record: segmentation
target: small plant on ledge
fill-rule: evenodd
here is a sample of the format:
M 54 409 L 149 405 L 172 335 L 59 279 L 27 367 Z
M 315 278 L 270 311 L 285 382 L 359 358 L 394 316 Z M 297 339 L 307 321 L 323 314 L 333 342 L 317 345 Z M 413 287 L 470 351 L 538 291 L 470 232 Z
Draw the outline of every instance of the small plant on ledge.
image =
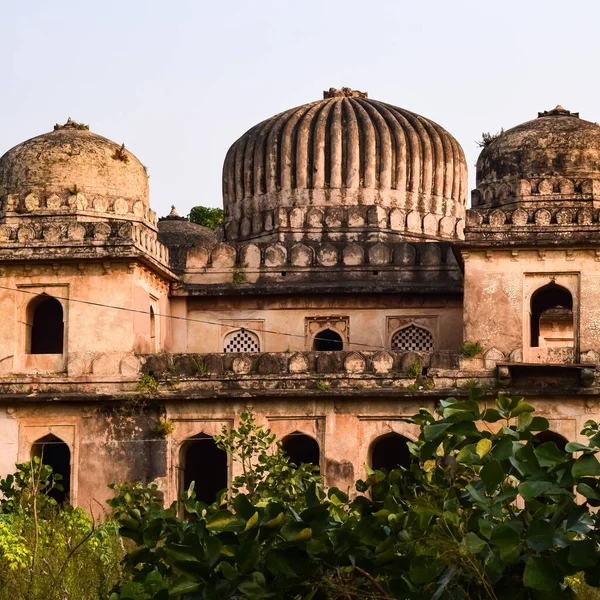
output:
M 161 417 L 157 423 L 153 431 L 158 436 L 165 439 L 173 433 L 174 429 L 174 425 L 173 421 L 165 417 Z
M 153 395 L 157 393 L 159 384 L 158 380 L 152 375 L 143 375 L 138 383 L 137 389 L 142 396 L 147 395 Z
M 462 346 L 461 351 L 462 355 L 468 358 L 473 358 L 482 352 L 483 349 L 479 341 L 473 342 L 465 341 Z
M 232 275 L 232 282 L 234 285 L 238 285 L 246 283 L 247 279 L 246 272 L 242 269 L 234 269 Z
M 195 363 L 196 375 L 199 377 L 203 377 L 207 376 L 208 373 L 206 365 L 203 361 L 196 361 Z
M 125 149 L 125 145 L 123 143 L 114 153 L 112 156 L 113 159 L 122 161 L 126 164 L 129 163 L 129 158 Z
M 330 382 L 326 380 L 318 380 L 316 384 L 318 389 L 321 391 L 326 391 L 330 389 Z
M 409 366 L 406 371 L 406 375 L 411 378 L 416 378 L 420 376 L 422 372 L 423 365 L 420 359 L 416 358 Z

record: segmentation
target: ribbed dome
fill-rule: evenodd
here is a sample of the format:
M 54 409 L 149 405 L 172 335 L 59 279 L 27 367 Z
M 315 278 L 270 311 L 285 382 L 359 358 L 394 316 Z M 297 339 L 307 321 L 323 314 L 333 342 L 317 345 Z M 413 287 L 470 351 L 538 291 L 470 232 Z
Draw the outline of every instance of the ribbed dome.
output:
M 395 207 L 407 212 L 417 211 L 423 216 L 430 214 L 463 218 L 467 189 L 467 170 L 463 151 L 457 141 L 441 126 L 421 116 L 394 106 L 367 98 L 366 94 L 345 88 L 324 93 L 324 99 L 283 112 L 253 127 L 233 144 L 226 157 L 223 174 L 223 190 L 226 221 L 252 218 L 259 212 L 285 207 L 313 206 L 328 207 L 334 205 Z
M 484 147 L 477 162 L 477 189 L 473 196 L 473 204 L 501 205 L 514 203 L 520 199 L 530 201 L 566 201 L 573 199 L 573 195 L 591 193 L 593 188 L 592 181 L 600 178 L 600 125 L 581 119 L 578 113 L 572 113 L 558 105 L 554 110 L 539 113 L 538 118 L 524 123 L 504 132 Z
M 64 125 L 56 125 L 53 131 L 28 140 L 16 146 L 0 157 L 0 200 L 5 199 L 8 208 L 22 211 L 41 210 L 54 210 L 63 211 L 69 208 L 121 214 L 133 213 L 140 217 L 146 215 L 149 206 L 147 173 L 140 161 L 123 146 L 90 132 L 88 127 L 70 120 Z M 31 199 L 27 202 L 23 201 L 26 197 Z

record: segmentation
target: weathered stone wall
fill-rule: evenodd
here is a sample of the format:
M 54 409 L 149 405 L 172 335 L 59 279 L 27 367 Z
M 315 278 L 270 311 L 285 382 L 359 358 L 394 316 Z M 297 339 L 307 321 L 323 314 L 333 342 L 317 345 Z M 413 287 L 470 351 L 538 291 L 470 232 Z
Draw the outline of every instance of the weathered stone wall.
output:
M 535 290 L 553 281 L 569 290 L 573 296 L 576 328 L 579 342 L 580 356 L 598 353 L 600 349 L 600 336 L 598 304 L 600 291 L 600 263 L 596 249 L 513 249 L 493 247 L 487 250 L 471 248 L 463 251 L 465 263 L 464 321 L 464 340 L 479 341 L 485 349 L 495 348 L 514 361 L 527 360 L 527 345 L 529 338 L 528 318 L 531 296 Z

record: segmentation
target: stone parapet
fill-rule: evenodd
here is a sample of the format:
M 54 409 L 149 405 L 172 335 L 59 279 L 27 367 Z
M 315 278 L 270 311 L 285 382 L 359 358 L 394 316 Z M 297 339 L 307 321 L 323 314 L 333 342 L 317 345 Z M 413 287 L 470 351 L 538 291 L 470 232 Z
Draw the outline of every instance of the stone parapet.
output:
M 270 210 L 260 210 L 253 215 L 227 219 L 224 226 L 226 240 L 248 241 L 253 240 L 259 241 L 278 240 L 346 241 L 409 240 L 418 241 L 428 239 L 463 239 L 464 220 L 461 215 L 426 212 L 409 208 L 410 204 L 405 208 L 361 205 L 349 206 L 331 206 L 327 208 L 311 207 L 307 201 L 307 206 L 283 206 Z
M 600 230 L 600 210 L 590 206 L 565 206 L 553 204 L 541 208 L 537 205 L 531 206 L 521 206 L 513 210 L 494 208 L 484 208 L 470 209 L 467 213 L 465 232 L 465 242 L 470 243 L 507 242 L 525 244 L 541 241 L 553 244 L 569 242 L 588 245 L 597 243 L 597 234 Z
M 289 242 L 236 244 L 220 243 L 195 246 L 188 251 L 186 267 L 182 282 L 173 288 L 174 293 L 189 286 L 209 284 L 232 284 L 242 288 L 246 284 L 256 284 L 262 280 L 276 281 L 281 284 L 303 281 L 315 282 L 322 281 L 331 282 L 337 280 L 354 283 L 366 280 L 372 283 L 380 279 L 398 283 L 409 282 L 456 291 L 461 291 L 462 277 L 451 245 L 447 242 L 388 243 L 357 242 Z

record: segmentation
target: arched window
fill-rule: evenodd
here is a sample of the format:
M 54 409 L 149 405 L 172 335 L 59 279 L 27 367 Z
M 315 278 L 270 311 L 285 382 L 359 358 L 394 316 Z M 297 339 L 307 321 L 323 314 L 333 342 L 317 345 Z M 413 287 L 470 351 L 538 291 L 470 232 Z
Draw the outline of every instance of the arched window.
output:
M 326 329 L 316 334 L 313 341 L 313 350 L 318 351 L 341 351 L 343 348 L 343 341 L 341 336 L 336 332 L 330 329 Z
M 530 316 L 531 334 L 530 347 L 573 347 L 574 341 L 573 299 L 569 290 L 555 283 L 551 283 L 536 290 L 531 298 Z
M 282 448 L 293 463 L 298 466 L 302 464 L 312 464 L 319 467 L 320 463 L 320 451 L 318 442 L 310 436 L 298 432 L 294 432 L 284 437 L 282 441 Z
M 63 490 L 54 489 L 50 491 L 48 495 L 61 504 L 69 501 L 71 484 L 71 455 L 69 447 L 64 441 L 52 434 L 48 434 L 34 442 L 31 453 L 32 457 L 40 458 L 42 463 L 52 467 L 53 473 L 61 475 L 62 479 L 58 482 L 62 486 Z
M 64 333 L 63 310 L 61 303 L 54 298 L 46 294 L 42 294 L 31 300 L 27 308 L 27 323 L 29 327 L 27 339 L 27 352 L 31 354 L 62 354 L 64 346 Z
M 195 490 L 197 499 L 210 504 L 215 501 L 217 493 L 227 487 L 228 483 L 227 456 L 226 452 L 218 448 L 215 442 L 211 436 L 201 433 L 185 441 L 180 450 L 180 464 L 181 474 L 180 483 L 182 492 L 188 489 L 191 483 L 195 482 Z
M 252 332 L 242 328 L 242 329 L 228 333 L 225 337 L 224 342 L 224 353 L 240 353 L 245 352 L 249 353 L 256 352 L 260 352 L 260 344 L 258 336 Z
M 156 339 L 156 323 L 154 307 L 150 306 L 150 337 L 154 347 Z
M 536 434 L 533 441 L 534 445 L 538 445 L 547 442 L 554 442 L 560 451 L 565 452 L 565 448 L 568 440 L 561 435 L 557 433 L 550 430 L 546 430 Z
M 434 349 L 434 342 L 433 335 L 427 329 L 414 325 L 410 325 L 396 331 L 392 336 L 391 341 L 391 349 L 399 351 L 415 351 L 432 352 Z
M 372 444 L 370 453 L 371 457 L 370 463 L 372 469 L 385 469 L 389 472 L 393 469 L 400 467 L 408 468 L 412 460 L 411 454 L 407 445 L 408 439 L 396 433 L 390 433 L 376 439 Z

